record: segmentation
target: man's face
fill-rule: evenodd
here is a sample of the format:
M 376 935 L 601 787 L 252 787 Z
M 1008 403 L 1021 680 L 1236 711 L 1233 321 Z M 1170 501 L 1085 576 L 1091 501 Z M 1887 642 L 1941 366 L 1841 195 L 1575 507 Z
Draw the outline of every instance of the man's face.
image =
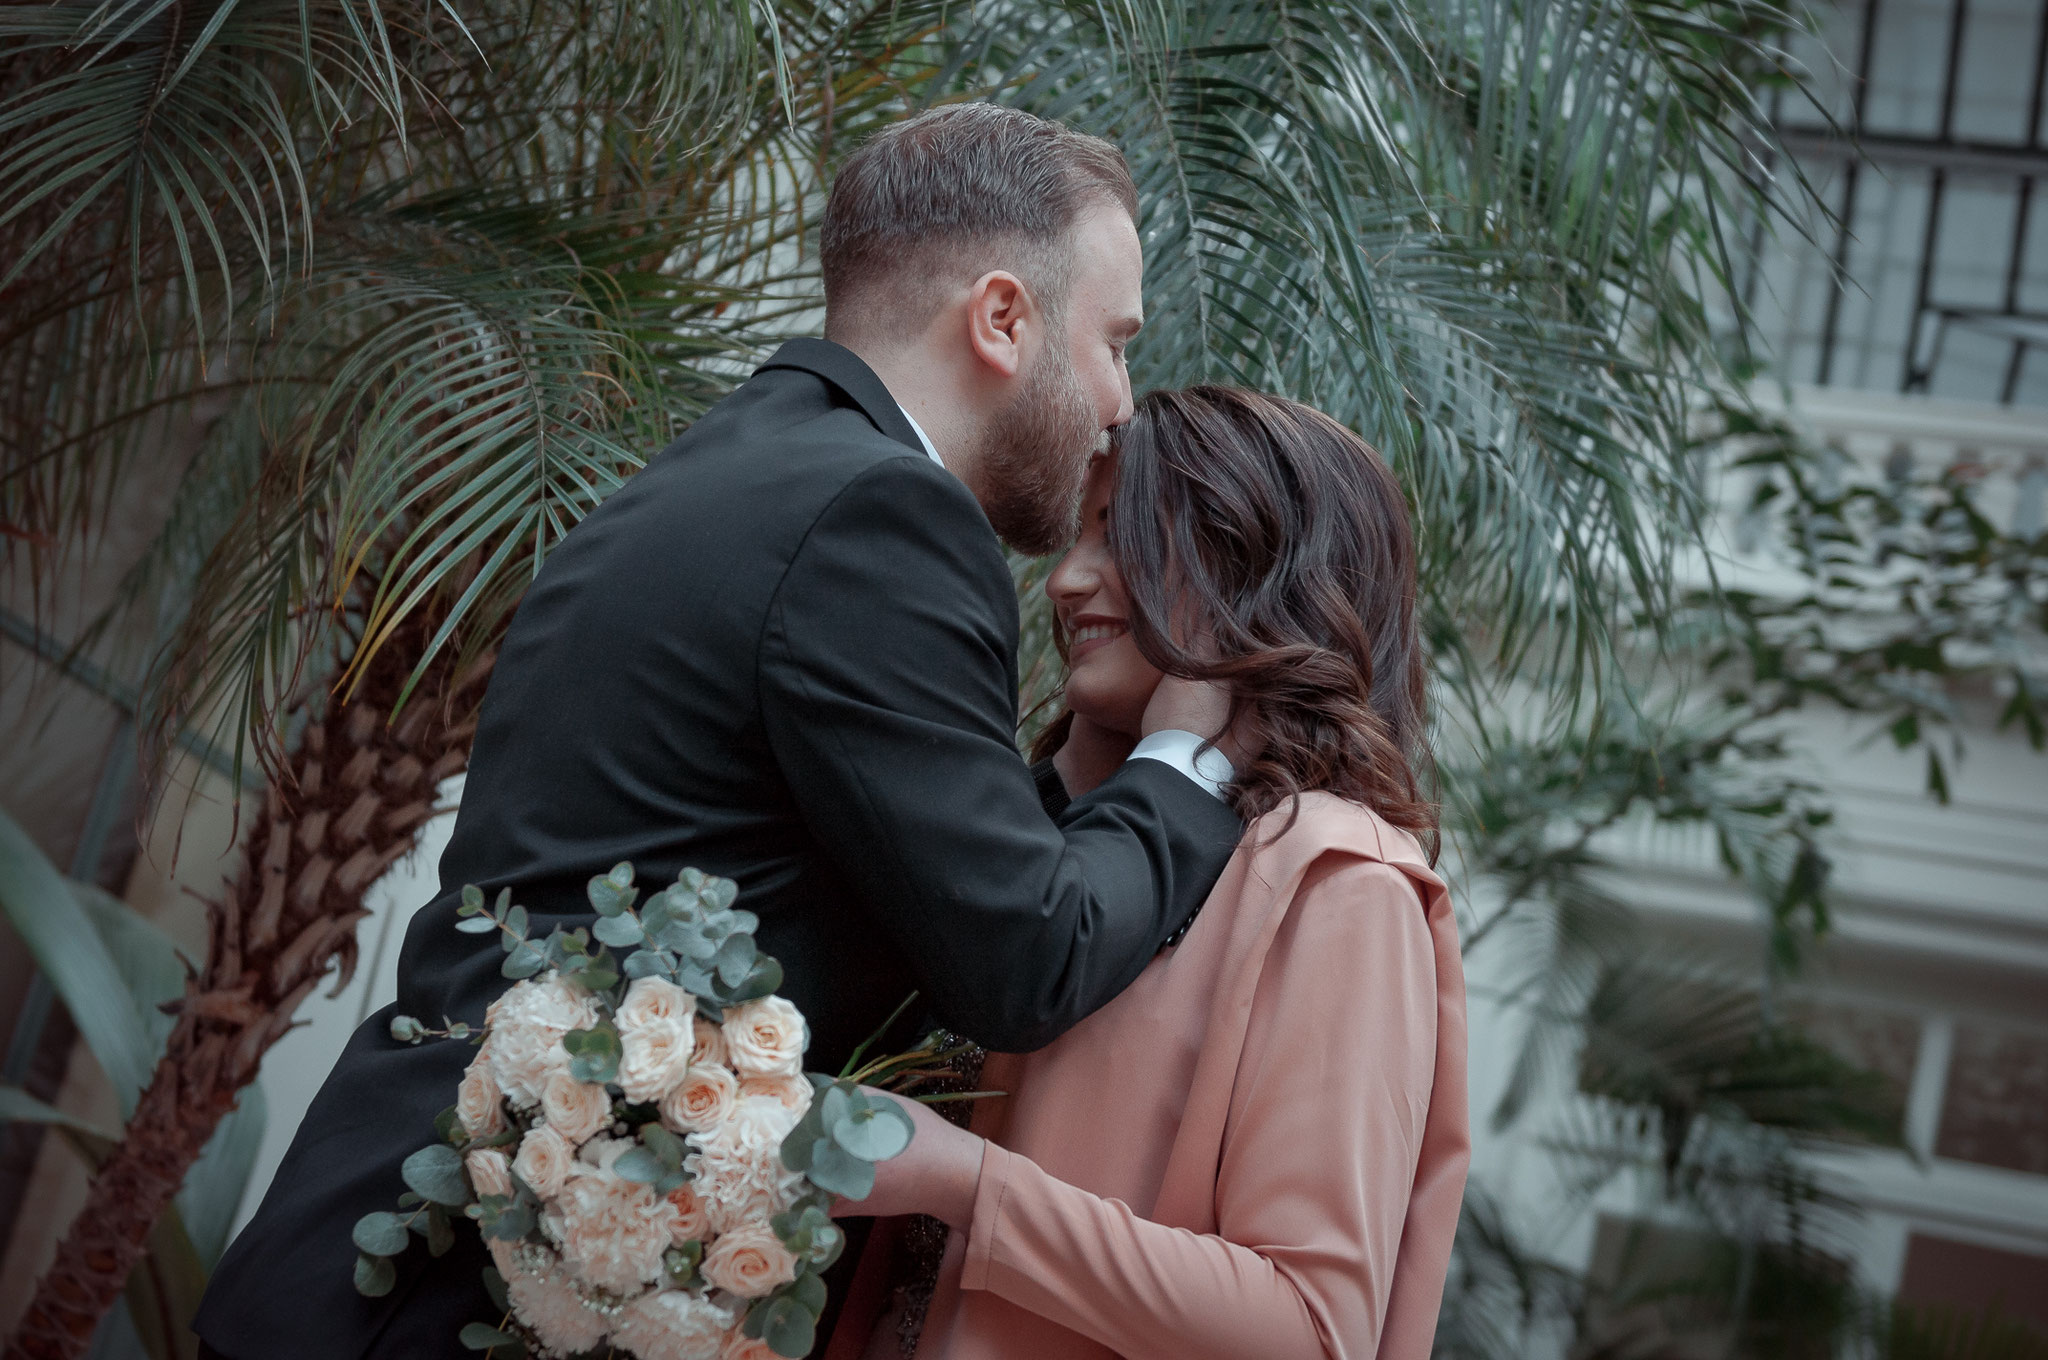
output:
M 1130 419 L 1133 405 L 1124 349 L 1142 325 L 1142 252 L 1134 225 L 1118 204 L 1109 203 L 1084 213 L 1075 224 L 1063 328 L 1050 334 L 1031 362 L 1015 398 L 986 426 L 979 460 L 980 498 L 998 535 L 1019 551 L 1039 556 L 1064 547 L 1073 537 L 1090 455 L 1105 444 L 1105 431 Z

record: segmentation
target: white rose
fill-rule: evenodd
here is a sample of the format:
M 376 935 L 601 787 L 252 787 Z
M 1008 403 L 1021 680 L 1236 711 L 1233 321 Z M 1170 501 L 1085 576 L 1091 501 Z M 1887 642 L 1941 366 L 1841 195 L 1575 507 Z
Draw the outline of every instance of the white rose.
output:
M 560 1251 L 564 1264 L 586 1285 L 628 1296 L 663 1277 L 663 1254 L 672 1243 L 677 1209 L 646 1184 L 627 1180 L 608 1168 L 578 1162 L 570 1168 L 559 1194 L 542 1211 L 541 1226 Z
M 661 1100 L 659 1110 L 662 1123 L 672 1131 L 679 1133 L 708 1133 L 730 1117 L 739 1095 L 739 1084 L 726 1067 L 697 1064 L 688 1068 L 683 1077 Z
M 707 1250 L 701 1268 L 705 1280 L 715 1287 L 744 1298 L 759 1298 L 794 1279 L 798 1268 L 794 1257 L 767 1223 L 756 1221 L 742 1224 L 716 1238 Z
M 510 1196 L 513 1190 L 510 1175 L 510 1165 L 504 1153 L 495 1147 L 472 1150 L 465 1158 L 465 1165 L 476 1195 Z
M 549 1074 L 569 1067 L 570 1057 L 559 1041 L 568 1030 L 588 1028 L 599 1018 L 593 998 L 551 977 L 545 981 L 526 980 L 518 983 L 489 1007 L 486 1020 L 490 1031 L 481 1054 L 500 1090 L 520 1109 L 531 1109 L 538 1104 Z
M 480 1053 L 467 1068 L 458 1088 L 457 1116 L 467 1134 L 474 1139 L 491 1139 L 506 1129 L 501 1093 L 491 1073 L 489 1064 Z
M 730 1066 L 729 1054 L 722 1027 L 698 1015 L 693 1020 L 695 1051 L 692 1058 L 693 1065 Z
M 550 1073 L 541 1090 L 541 1110 L 547 1124 L 572 1144 L 580 1144 L 611 1123 L 612 1098 L 604 1086 L 576 1080 L 566 1069 Z
M 657 1357 L 661 1360 L 718 1360 L 739 1318 L 738 1311 L 720 1304 L 703 1295 L 673 1289 L 652 1291 L 632 1301 L 622 1311 L 614 1338 L 615 1345 L 642 1357 Z
M 800 1116 L 808 1110 L 813 1097 L 813 1086 L 805 1076 L 793 1074 L 778 1074 L 770 1076 L 750 1076 L 738 1083 L 738 1097 L 743 1099 L 758 1096 L 776 1100 Z
M 686 1183 L 670 1191 L 666 1197 L 672 1206 L 676 1207 L 678 1217 L 671 1230 L 674 1243 L 678 1246 L 693 1240 L 701 1240 L 711 1235 L 708 1219 L 692 1184 Z
M 653 1024 L 671 1024 L 686 1025 L 695 1012 L 695 1001 L 691 994 L 667 979 L 649 976 L 632 980 L 616 1015 L 616 1025 L 623 1032 Z
M 770 996 L 725 1010 L 723 1032 L 728 1047 L 730 1064 L 741 1077 L 801 1073 L 803 1054 L 808 1044 L 806 1025 L 800 1011 L 784 997 Z
M 533 1129 L 521 1140 L 513 1164 L 513 1169 L 543 1202 L 558 1195 L 575 1158 L 575 1149 L 550 1125 L 543 1124 Z
M 745 1222 L 765 1219 L 789 1206 L 799 1194 L 804 1178 L 783 1163 L 780 1151 L 783 1140 L 800 1117 L 773 1098 L 754 1097 L 738 1101 L 731 1117 L 707 1135 L 701 1136 L 699 1149 L 684 1162 L 713 1231 L 726 1232 Z
M 671 1021 L 655 1021 L 621 1033 L 622 1051 L 616 1080 L 627 1100 L 635 1102 L 657 1102 L 684 1077 L 694 1050 L 694 1038 L 687 1026 Z

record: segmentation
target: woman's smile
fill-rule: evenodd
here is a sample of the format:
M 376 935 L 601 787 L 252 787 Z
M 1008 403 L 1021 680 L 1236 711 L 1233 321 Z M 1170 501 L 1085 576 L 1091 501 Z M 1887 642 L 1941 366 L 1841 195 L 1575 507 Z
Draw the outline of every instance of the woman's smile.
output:
M 1098 615 L 1080 615 L 1068 622 L 1070 664 L 1077 664 L 1088 655 L 1128 634 L 1129 628 L 1125 621 Z

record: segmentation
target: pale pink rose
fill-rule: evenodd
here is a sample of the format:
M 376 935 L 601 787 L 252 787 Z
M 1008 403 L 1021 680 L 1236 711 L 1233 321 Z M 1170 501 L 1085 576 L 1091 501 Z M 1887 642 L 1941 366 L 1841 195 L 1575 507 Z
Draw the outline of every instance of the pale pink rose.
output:
M 797 1272 L 796 1259 L 766 1222 L 748 1222 L 720 1235 L 709 1246 L 701 1266 L 703 1277 L 714 1287 L 744 1298 L 760 1298 L 794 1279 Z
M 718 1360 L 729 1336 L 739 1321 L 738 1310 L 716 1303 L 706 1296 L 680 1290 L 667 1289 L 647 1292 L 627 1305 L 620 1315 L 618 1328 L 613 1337 L 614 1344 L 646 1360 Z
M 801 1012 L 784 997 L 770 996 L 725 1010 L 722 1031 L 728 1047 L 730 1064 L 741 1077 L 800 1073 L 803 1055 L 809 1040 Z
M 617 1082 L 628 1101 L 657 1102 L 684 1077 L 694 1048 L 693 1034 L 684 1025 L 673 1022 L 652 1022 L 622 1033 L 622 1054 L 618 1068 Z
M 506 1282 L 512 1311 L 552 1350 L 568 1355 L 596 1349 L 606 1338 L 611 1327 L 608 1317 L 590 1307 L 563 1275 L 560 1260 L 543 1249 L 529 1247 L 501 1253 L 494 1242 L 492 1253 Z M 536 1259 L 529 1267 L 528 1256 Z
M 699 1140 L 699 1149 L 684 1161 L 713 1231 L 726 1232 L 747 1221 L 764 1220 L 789 1206 L 800 1192 L 804 1177 L 784 1165 L 780 1153 L 781 1143 L 800 1117 L 776 1100 L 764 1097 L 753 1097 L 737 1101 L 732 1117 Z
M 458 1088 L 457 1115 L 466 1133 L 473 1139 L 490 1139 L 503 1132 L 506 1126 L 501 1093 L 491 1074 L 489 1064 L 480 1053 L 466 1070 Z
M 542 1201 L 553 1199 L 560 1191 L 564 1181 L 575 1160 L 576 1150 L 552 1125 L 542 1124 L 529 1131 L 520 1142 L 512 1168 Z
M 698 1064 L 690 1067 L 682 1079 L 661 1100 L 659 1110 L 662 1123 L 672 1131 L 679 1133 L 708 1133 L 730 1117 L 738 1097 L 739 1085 L 730 1070 L 722 1066 Z
M 745 1337 L 744 1333 L 736 1330 L 729 1337 L 723 1350 L 719 1353 L 718 1360 L 783 1360 L 764 1340 Z
M 692 1059 L 692 1065 L 730 1066 L 729 1054 L 722 1027 L 698 1015 L 693 1020 L 695 1047 Z
M 541 1090 L 541 1110 L 547 1124 L 571 1144 L 581 1144 L 611 1122 L 612 1098 L 604 1086 L 578 1080 L 565 1069 L 550 1074 Z
M 695 998 L 689 993 L 669 980 L 651 976 L 634 979 L 629 985 L 625 998 L 616 1013 L 616 1024 L 622 1033 L 651 1024 L 674 1024 L 687 1026 L 695 1011 Z
M 813 1096 L 813 1086 L 807 1078 L 794 1074 L 778 1074 L 770 1076 L 750 1076 L 738 1083 L 738 1095 L 741 1099 L 758 1096 L 776 1100 L 800 1116 L 808 1110 Z
M 675 1207 L 646 1184 L 627 1180 L 605 1166 L 593 1166 L 579 1161 L 570 1169 L 557 1196 L 542 1210 L 542 1228 L 559 1248 L 564 1262 L 583 1283 L 626 1296 L 663 1277 L 663 1252 L 673 1243 L 672 1228 L 678 1215 Z M 627 1141 L 593 1139 L 593 1143 Z
M 544 981 L 522 980 L 490 1006 L 487 1017 L 490 1033 L 480 1053 L 502 1093 L 522 1110 L 537 1106 L 549 1074 L 567 1070 L 571 1060 L 559 1039 L 570 1030 L 594 1026 L 599 1016 L 593 998 L 551 977 Z
M 686 1183 L 670 1191 L 666 1198 L 677 1211 L 678 1217 L 671 1230 L 674 1243 L 677 1247 L 694 1240 L 702 1240 L 711 1234 L 708 1219 L 693 1187 Z
M 502 1151 L 496 1148 L 472 1150 L 465 1158 L 465 1165 L 476 1195 L 510 1196 L 513 1192 L 510 1176 L 510 1164 Z

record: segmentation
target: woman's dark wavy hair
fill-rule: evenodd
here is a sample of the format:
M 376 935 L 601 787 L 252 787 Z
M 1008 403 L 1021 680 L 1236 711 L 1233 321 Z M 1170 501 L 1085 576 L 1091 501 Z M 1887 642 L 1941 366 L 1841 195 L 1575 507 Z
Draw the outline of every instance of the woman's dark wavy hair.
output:
M 1232 387 L 1208 385 L 1147 394 L 1115 437 L 1118 462 L 1108 539 L 1132 607 L 1131 633 L 1142 655 L 1165 674 L 1223 681 L 1233 690 L 1233 720 L 1257 754 L 1238 771 L 1229 796 L 1248 821 L 1310 790 L 1325 790 L 1365 805 L 1436 850 L 1434 765 L 1426 739 L 1426 672 L 1416 624 L 1417 568 L 1407 504 L 1387 464 L 1362 438 L 1318 410 L 1281 398 Z M 1183 648 L 1165 630 L 1170 619 L 1199 648 Z M 1048 730 L 1035 755 L 1057 747 L 1065 732 Z

